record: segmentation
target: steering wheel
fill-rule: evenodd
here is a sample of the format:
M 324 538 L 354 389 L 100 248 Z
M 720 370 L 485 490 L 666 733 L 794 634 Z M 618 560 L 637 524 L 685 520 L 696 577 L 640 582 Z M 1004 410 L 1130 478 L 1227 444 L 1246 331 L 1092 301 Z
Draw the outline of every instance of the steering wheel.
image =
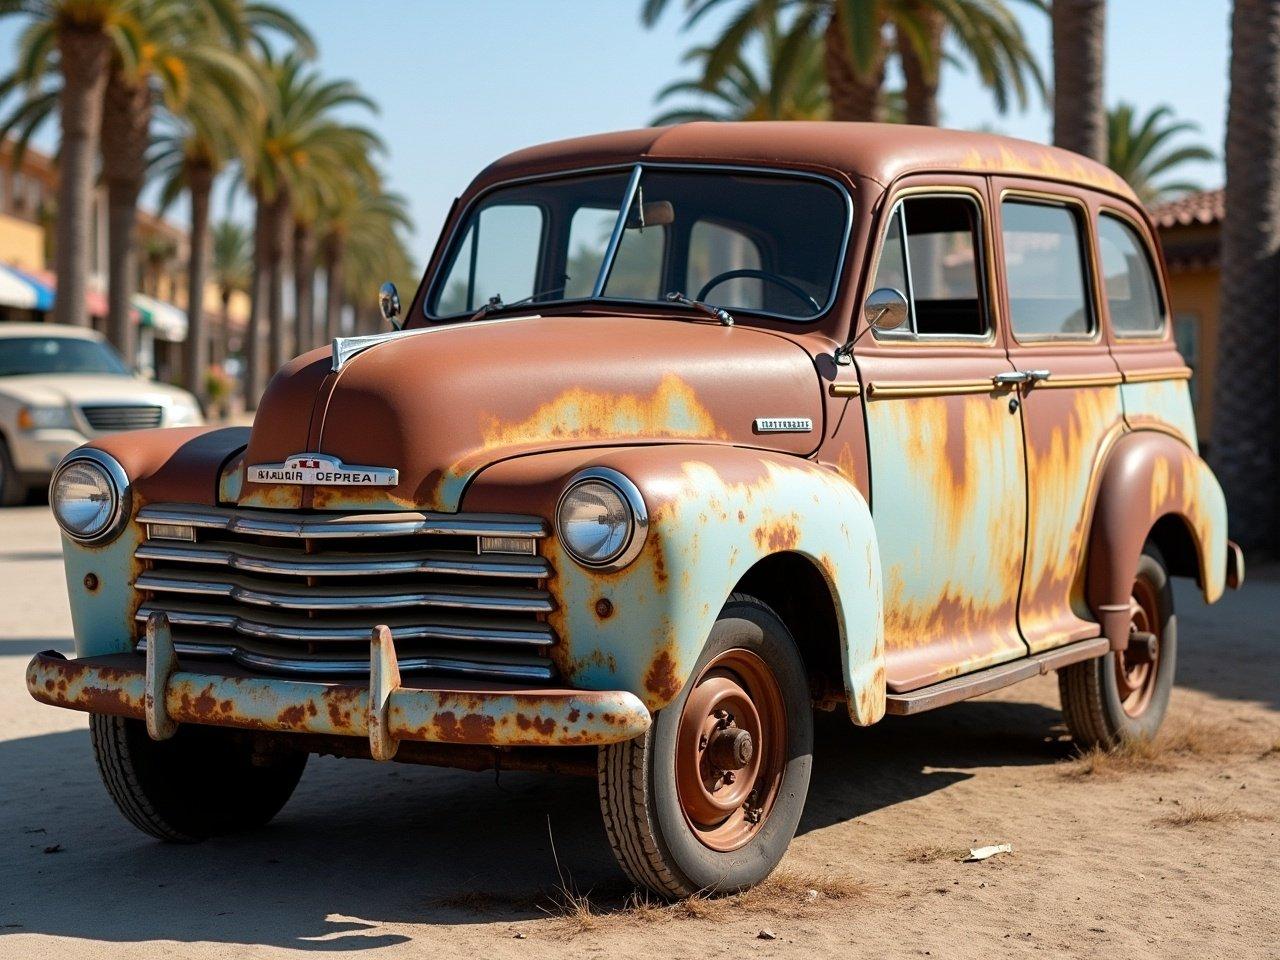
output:
M 767 271 L 756 269 L 735 269 L 720 273 L 708 280 L 698 292 L 695 299 L 701 301 L 705 301 L 708 293 L 717 286 L 730 280 L 742 278 L 758 279 L 776 284 L 811 307 L 815 315 L 821 312 L 822 306 L 800 286 L 786 277 Z

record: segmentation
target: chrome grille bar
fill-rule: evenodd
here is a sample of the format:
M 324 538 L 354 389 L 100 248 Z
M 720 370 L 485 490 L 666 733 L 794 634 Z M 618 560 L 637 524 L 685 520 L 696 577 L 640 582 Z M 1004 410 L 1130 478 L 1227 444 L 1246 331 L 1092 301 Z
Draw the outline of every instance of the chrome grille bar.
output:
M 164 523 L 183 524 L 199 528 L 218 529 L 241 535 L 312 539 L 421 536 L 430 535 L 491 536 L 539 538 L 546 536 L 546 525 L 540 519 L 497 514 L 440 514 L 420 512 L 391 512 L 382 514 L 290 515 L 266 510 L 216 509 L 193 505 L 147 505 L 138 512 L 137 518 L 140 523 Z

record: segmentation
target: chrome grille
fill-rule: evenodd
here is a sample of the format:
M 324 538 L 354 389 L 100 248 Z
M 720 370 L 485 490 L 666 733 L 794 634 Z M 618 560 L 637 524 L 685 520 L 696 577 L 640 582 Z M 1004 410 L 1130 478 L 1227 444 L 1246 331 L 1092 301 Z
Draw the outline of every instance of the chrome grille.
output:
M 162 407 L 153 405 L 87 405 L 80 408 L 86 420 L 95 431 L 116 431 L 151 428 L 160 426 L 162 419 Z
M 370 628 L 385 623 L 392 630 L 402 671 L 531 681 L 552 679 L 555 672 L 547 652 L 557 639 L 545 618 L 555 607 L 544 583 L 551 572 L 546 560 L 536 555 L 478 553 L 478 537 L 510 537 L 535 542 L 546 533 L 539 518 L 487 514 L 375 513 L 292 513 L 155 504 L 143 507 L 137 517 L 149 532 L 136 551 L 140 569 L 133 586 L 143 594 L 137 614 L 139 649 L 145 649 L 142 626 L 153 611 L 167 614 L 179 654 L 231 658 L 250 668 L 271 672 L 346 675 L 368 674 Z M 150 536 L 156 523 L 193 528 L 194 541 Z

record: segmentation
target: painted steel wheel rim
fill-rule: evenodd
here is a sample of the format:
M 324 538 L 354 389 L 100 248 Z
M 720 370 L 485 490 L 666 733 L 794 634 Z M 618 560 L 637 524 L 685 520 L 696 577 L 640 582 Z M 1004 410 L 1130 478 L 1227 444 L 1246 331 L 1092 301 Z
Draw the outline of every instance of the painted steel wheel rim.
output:
M 694 682 L 683 707 L 678 726 L 675 758 L 677 795 L 686 822 L 700 842 L 714 851 L 725 852 L 740 848 L 759 834 L 776 802 L 785 767 L 788 726 L 782 692 L 769 666 L 753 652 L 736 648 L 721 653 L 706 665 Z
M 1157 678 L 1163 638 L 1159 602 L 1160 591 L 1146 577 L 1139 577 L 1134 584 L 1130 601 L 1130 636 L 1149 633 L 1155 636 L 1149 657 L 1132 643 L 1128 649 L 1116 652 L 1115 661 L 1117 689 L 1122 708 L 1127 716 L 1135 719 L 1141 717 L 1150 705 L 1157 685 Z

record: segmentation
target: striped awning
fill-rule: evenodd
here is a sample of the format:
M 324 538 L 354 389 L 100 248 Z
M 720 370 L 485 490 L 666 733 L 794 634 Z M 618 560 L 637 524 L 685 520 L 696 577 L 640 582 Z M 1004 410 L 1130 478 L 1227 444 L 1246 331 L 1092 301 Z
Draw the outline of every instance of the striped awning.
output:
M 151 328 L 156 339 L 172 342 L 180 342 L 185 340 L 187 335 L 188 321 L 186 312 L 171 304 L 140 293 L 133 295 L 132 305 L 138 312 L 142 327 Z
M 87 287 L 85 295 L 86 309 L 90 316 L 97 317 L 106 317 L 109 311 L 106 297 L 101 291 L 93 287 Z M 57 283 L 57 276 L 52 270 L 30 271 L 26 274 L 48 288 L 52 297 L 56 297 Z
M 54 300 L 54 290 L 33 276 L 13 267 L 0 264 L 0 306 L 39 311 L 47 311 L 52 309 Z

